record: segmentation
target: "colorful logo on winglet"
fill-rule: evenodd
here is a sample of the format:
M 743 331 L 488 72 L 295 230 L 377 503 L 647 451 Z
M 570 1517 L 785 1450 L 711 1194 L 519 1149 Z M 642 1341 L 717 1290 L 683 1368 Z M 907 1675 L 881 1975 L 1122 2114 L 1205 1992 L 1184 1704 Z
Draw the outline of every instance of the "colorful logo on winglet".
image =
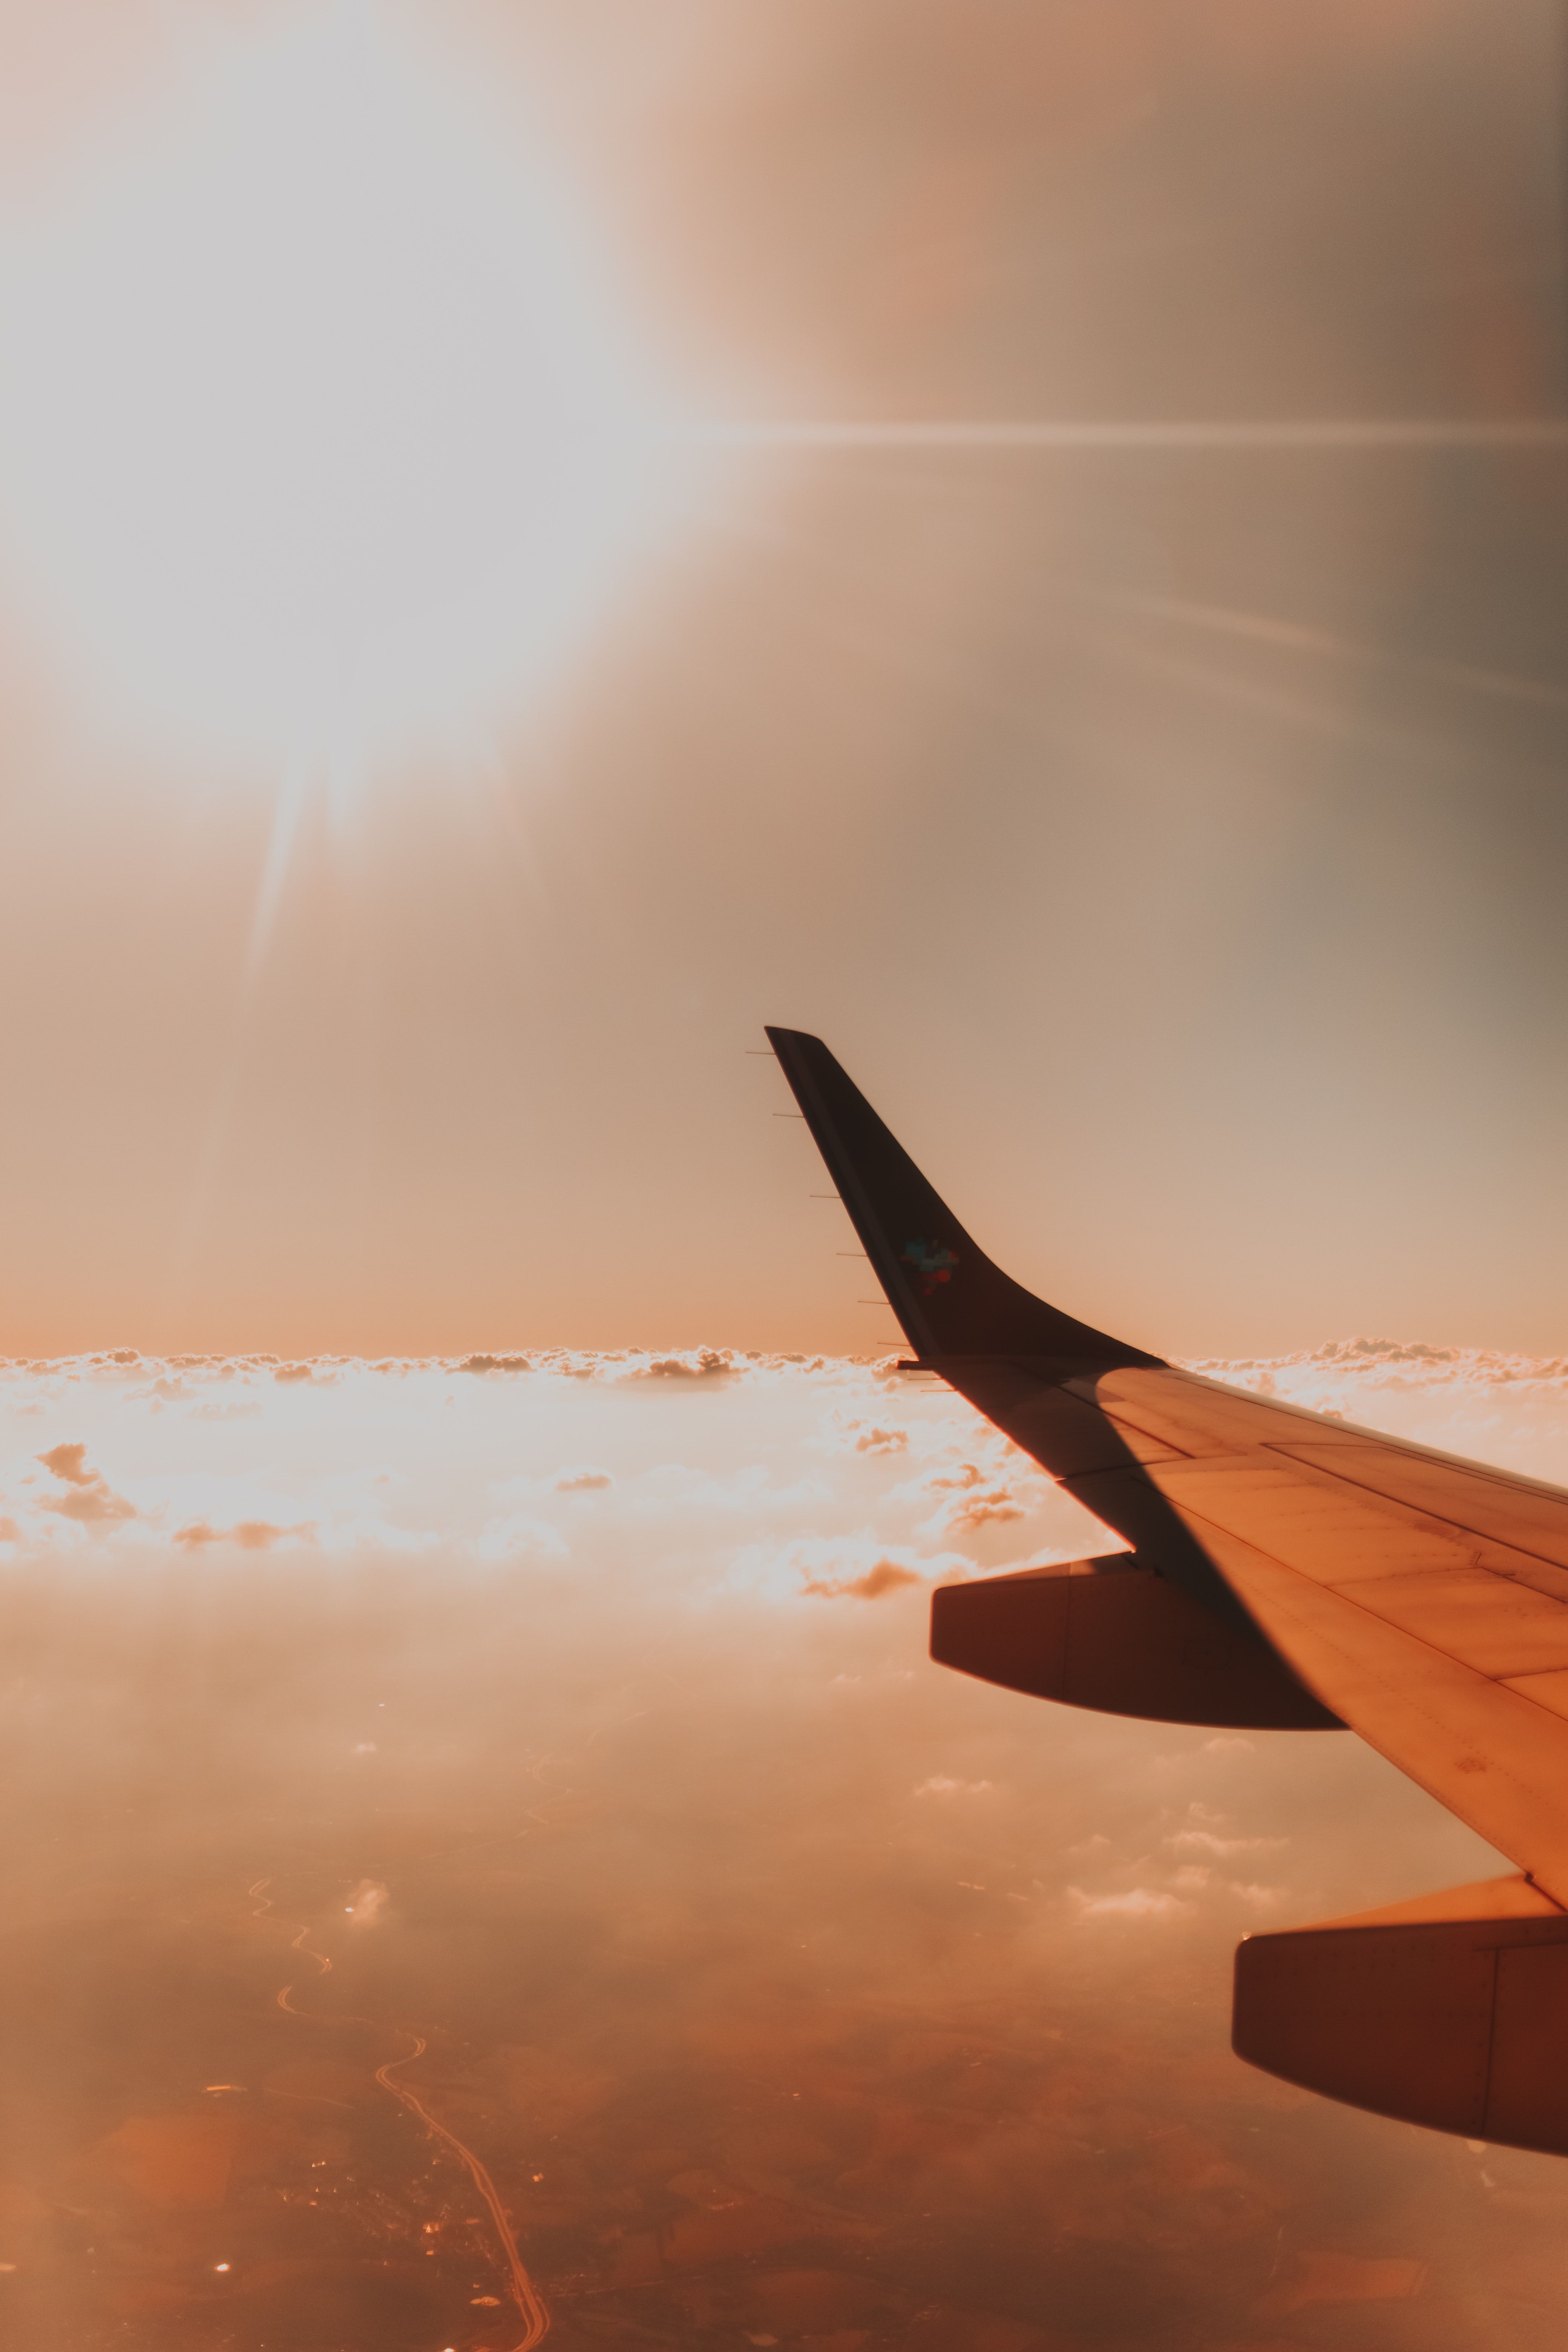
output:
M 922 1295 L 931 1297 L 939 1286 L 950 1281 L 952 1270 L 959 1263 L 957 1255 L 942 1244 L 920 1240 L 912 1240 L 907 1244 L 901 1262 L 913 1267 L 921 1279 Z

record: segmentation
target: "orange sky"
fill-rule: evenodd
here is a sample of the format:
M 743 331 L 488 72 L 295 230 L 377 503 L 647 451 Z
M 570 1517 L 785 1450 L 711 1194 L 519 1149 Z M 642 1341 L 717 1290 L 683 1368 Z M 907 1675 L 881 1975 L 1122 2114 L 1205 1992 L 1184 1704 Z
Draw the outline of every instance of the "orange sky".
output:
M 765 1019 L 819 1030 L 1003 1262 L 1065 1306 L 1163 1351 L 1240 1355 L 1361 1329 L 1541 1351 L 1560 1346 L 1563 454 L 1548 450 L 693 453 L 670 418 L 1515 418 L 1563 412 L 1558 18 L 1535 0 L 1252 9 L 1226 5 L 633 5 L 159 8 L 60 0 L 47 22 L 0 8 L 0 678 L 4 1352 L 96 1347 L 449 1351 L 539 1343 L 857 1347 L 882 1338 L 773 1070 L 745 1056 Z M 666 436 L 638 473 L 621 428 L 646 410 Z

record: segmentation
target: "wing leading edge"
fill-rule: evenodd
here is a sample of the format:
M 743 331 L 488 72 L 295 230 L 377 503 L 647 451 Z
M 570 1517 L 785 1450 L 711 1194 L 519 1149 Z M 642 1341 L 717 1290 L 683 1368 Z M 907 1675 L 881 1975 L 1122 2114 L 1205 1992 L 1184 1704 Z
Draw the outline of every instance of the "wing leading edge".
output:
M 1331 2095 L 1440 2127 L 1568 2154 L 1568 2059 L 1543 2073 L 1545 2046 L 1568 2045 L 1568 1493 L 1200 1378 L 1046 1305 L 1009 1278 L 975 1244 L 819 1040 L 773 1027 L 767 1034 L 920 1366 L 940 1374 L 1131 1546 L 1133 1555 L 942 1589 L 933 1596 L 932 1654 L 942 1662 L 1040 1696 L 1166 1719 L 1300 1728 L 1348 1725 L 1515 1863 L 1522 1877 L 1329 1927 L 1248 1938 L 1238 1955 L 1235 2041 L 1243 2056 Z M 1461 2098 L 1424 2088 L 1418 2060 L 1389 2074 L 1394 2017 L 1407 2033 L 1463 2034 L 1486 2058 Z

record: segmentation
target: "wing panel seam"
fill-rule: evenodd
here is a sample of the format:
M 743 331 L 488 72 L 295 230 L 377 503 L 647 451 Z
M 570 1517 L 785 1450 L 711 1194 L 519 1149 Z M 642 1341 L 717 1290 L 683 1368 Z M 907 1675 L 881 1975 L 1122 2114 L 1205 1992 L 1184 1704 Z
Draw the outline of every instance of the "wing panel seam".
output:
M 1311 1480 L 1331 1479 L 1336 1485 L 1347 1486 L 1395 1512 L 1409 1514 L 1413 1519 L 1429 1521 L 1434 1529 L 1449 1529 L 1482 1545 L 1496 1544 L 1540 1565 L 1568 1573 L 1568 1563 L 1531 1549 L 1510 1538 L 1498 1537 L 1423 1505 L 1385 1494 L 1362 1478 L 1357 1478 L 1318 1461 L 1303 1462 L 1280 1441 L 1259 1440 L 1258 1450 L 1282 1456 Z M 1487 1572 L 1506 1575 L 1508 1571 L 1500 1568 Z M 1418 1461 L 1424 1457 L 1415 1455 L 1407 1457 Z

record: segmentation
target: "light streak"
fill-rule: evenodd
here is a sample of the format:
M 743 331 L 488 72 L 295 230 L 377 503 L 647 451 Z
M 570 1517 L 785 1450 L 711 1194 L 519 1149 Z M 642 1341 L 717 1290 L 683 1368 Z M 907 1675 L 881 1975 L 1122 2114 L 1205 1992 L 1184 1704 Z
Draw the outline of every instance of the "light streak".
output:
M 693 437 L 713 446 L 741 449 L 1024 451 L 1141 451 L 1202 452 L 1552 448 L 1568 447 L 1568 418 L 1542 416 L 1510 419 L 1422 418 L 1169 419 L 1165 420 L 1056 419 L 716 420 L 693 428 Z

